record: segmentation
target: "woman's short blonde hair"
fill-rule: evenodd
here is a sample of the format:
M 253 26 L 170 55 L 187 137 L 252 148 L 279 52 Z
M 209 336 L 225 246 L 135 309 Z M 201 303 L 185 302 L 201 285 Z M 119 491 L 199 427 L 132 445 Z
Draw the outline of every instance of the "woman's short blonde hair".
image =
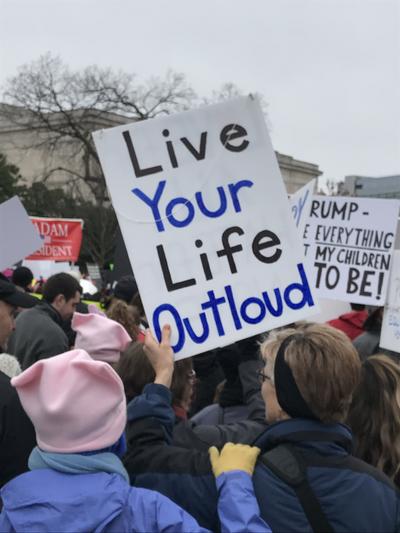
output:
M 275 358 L 280 346 L 285 339 L 294 334 L 299 334 L 290 341 L 285 351 L 285 360 L 291 370 L 299 390 L 307 404 L 317 418 L 326 423 L 345 422 L 353 393 L 359 381 L 361 364 L 358 354 L 348 337 L 340 331 L 324 324 L 302 323 L 299 327 L 273 331 L 261 345 L 261 353 L 266 363 L 266 370 L 273 384 Z

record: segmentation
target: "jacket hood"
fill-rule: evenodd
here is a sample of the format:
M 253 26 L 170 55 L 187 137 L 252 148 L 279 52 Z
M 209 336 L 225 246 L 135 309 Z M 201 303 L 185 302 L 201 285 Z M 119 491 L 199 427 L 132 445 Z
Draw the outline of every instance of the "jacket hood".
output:
M 13 528 L 20 533 L 65 531 L 78 532 L 107 530 L 110 523 L 127 509 L 130 487 L 120 475 L 100 473 L 76 475 L 65 474 L 48 469 L 42 469 L 26 473 L 14 479 L 2 488 L 1 495 L 3 502 L 3 512 L 7 517 Z

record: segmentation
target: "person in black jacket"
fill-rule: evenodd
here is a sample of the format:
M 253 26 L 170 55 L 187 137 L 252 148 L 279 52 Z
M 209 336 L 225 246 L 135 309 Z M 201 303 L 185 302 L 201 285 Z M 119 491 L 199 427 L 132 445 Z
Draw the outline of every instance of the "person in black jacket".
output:
M 36 442 L 34 429 L 32 424 L 22 408 L 17 394 L 10 382 L 10 378 L 0 371 L 0 487 L 16 476 L 26 471 L 28 457 Z M 16 289 L 14 285 L 0 279 L 0 347 L 5 348 L 8 338 L 15 326 L 15 314 L 18 308 L 32 307 L 36 304 L 37 300 L 29 295 Z
M 11 385 L 10 378 L 0 371 L 0 488 L 10 480 L 28 470 L 27 462 L 30 454 L 36 443 L 34 427 L 21 406 L 18 396 L 15 390 Z

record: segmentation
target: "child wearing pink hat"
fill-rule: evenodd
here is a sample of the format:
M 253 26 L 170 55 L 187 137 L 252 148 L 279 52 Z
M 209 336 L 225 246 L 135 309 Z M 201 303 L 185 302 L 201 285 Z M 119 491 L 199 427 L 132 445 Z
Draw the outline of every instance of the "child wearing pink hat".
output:
M 29 459 L 30 472 L 18 476 L 4 486 L 1 492 L 3 507 L 0 517 L 0 532 L 76 532 L 91 531 L 117 533 L 128 532 L 195 532 L 206 531 L 186 512 L 161 494 L 149 490 L 130 487 L 127 474 L 120 459 L 125 449 L 123 434 L 126 422 L 126 405 L 123 385 L 119 377 L 109 364 L 94 359 L 81 348 L 47 359 L 40 360 L 12 380 L 24 409 L 34 424 L 38 446 L 33 451 Z M 249 524 L 249 515 L 256 516 L 258 507 L 254 495 L 247 487 L 239 488 L 234 471 L 223 475 L 234 477 L 220 488 L 220 517 L 223 531 L 232 531 L 232 510 L 235 506 L 235 532 L 238 518 Z M 253 469 L 257 454 L 256 449 L 247 447 L 239 453 L 247 457 L 246 468 Z M 264 522 L 256 517 L 257 528 L 251 531 L 271 531 Z M 213 451 L 213 465 L 218 465 L 218 451 Z M 227 469 L 217 468 L 218 475 Z M 236 505 L 232 499 L 239 496 Z

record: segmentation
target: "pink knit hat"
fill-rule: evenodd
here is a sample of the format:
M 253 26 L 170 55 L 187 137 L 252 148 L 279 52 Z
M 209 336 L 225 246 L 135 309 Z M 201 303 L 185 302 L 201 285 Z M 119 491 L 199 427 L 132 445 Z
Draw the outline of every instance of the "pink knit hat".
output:
M 83 314 L 75 312 L 73 316 L 71 327 L 77 334 L 75 344 L 75 348 L 85 350 L 94 359 L 110 363 L 114 363 L 118 361 L 120 357 L 120 353 L 125 350 L 132 340 L 122 325 L 104 316 L 92 313 L 87 314 Z
M 16 377 L 12 378 L 11 383 L 16 389 L 24 409 L 35 427 L 38 446 L 44 451 L 60 453 L 76 453 L 103 449 L 116 443 L 124 431 L 126 423 L 126 402 L 122 381 L 109 364 L 93 360 L 84 350 L 74 350 L 46 359 L 40 360 Z

